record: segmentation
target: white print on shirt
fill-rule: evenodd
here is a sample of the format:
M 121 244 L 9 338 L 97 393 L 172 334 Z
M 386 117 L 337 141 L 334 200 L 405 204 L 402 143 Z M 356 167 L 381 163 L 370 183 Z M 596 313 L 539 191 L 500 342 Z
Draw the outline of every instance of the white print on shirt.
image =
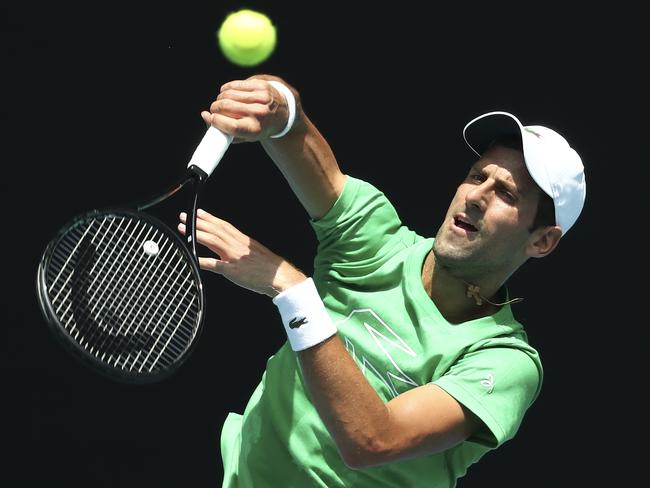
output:
M 494 388 L 494 384 L 495 382 L 494 377 L 492 373 L 488 373 L 485 378 L 485 379 L 481 380 L 480 384 L 486 388 L 488 394 L 492 392 Z
M 345 318 L 337 322 L 337 325 L 347 321 L 355 314 L 366 314 L 362 319 L 364 326 L 378 347 L 394 367 L 382 373 L 364 356 L 357 357 L 354 344 L 345 336 L 345 347 L 365 375 L 367 369 L 371 369 L 387 388 L 393 398 L 402 393 L 398 389 L 406 390 L 419 386 L 415 381 L 402 371 L 395 357 L 404 354 L 415 357 L 416 353 L 405 341 L 372 310 L 368 309 L 355 309 Z M 409 385 L 406 389 L 403 385 Z

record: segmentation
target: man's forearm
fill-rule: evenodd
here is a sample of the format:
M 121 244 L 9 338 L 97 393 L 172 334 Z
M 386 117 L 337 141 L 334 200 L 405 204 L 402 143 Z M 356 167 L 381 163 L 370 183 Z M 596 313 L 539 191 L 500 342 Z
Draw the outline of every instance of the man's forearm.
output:
M 284 136 L 280 138 L 270 138 L 262 140 L 261 144 L 287 180 L 290 186 L 312 219 L 321 217 L 329 210 L 340 194 L 345 180 L 329 144 L 303 111 L 299 93 L 293 88 L 289 87 L 296 99 L 296 118 L 292 129 Z M 268 80 L 284 81 L 276 77 L 265 75 L 256 75 L 255 79 L 259 77 Z
M 298 353 L 301 369 L 313 403 L 333 438 L 344 461 L 351 467 L 357 467 L 375 464 L 375 459 L 379 458 L 386 449 L 385 440 L 389 438 L 390 420 L 389 411 L 384 403 L 371 386 L 346 350 L 340 338 L 336 335 L 322 343 Z
M 262 145 L 268 154 L 278 167 L 303 206 L 307 211 L 311 218 L 317 219 L 326 214 L 336 200 L 342 189 L 344 179 L 329 146 L 308 119 L 304 121 L 302 113 L 292 130 L 280 140 L 268 139 L 262 141 Z

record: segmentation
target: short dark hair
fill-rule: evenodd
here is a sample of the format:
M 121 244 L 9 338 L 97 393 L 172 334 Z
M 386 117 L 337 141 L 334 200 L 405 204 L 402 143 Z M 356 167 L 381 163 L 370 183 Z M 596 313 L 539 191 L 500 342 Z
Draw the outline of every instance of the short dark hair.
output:
M 540 195 L 538 203 L 536 215 L 532 225 L 529 229 L 531 232 L 539 228 L 558 225 L 556 223 L 554 201 L 547 193 L 540 189 Z
M 523 147 L 521 137 L 514 135 L 501 135 L 493 139 L 486 149 L 486 150 L 494 146 L 501 146 L 509 148 L 518 150 L 523 153 Z
M 543 227 L 556 225 L 554 201 L 547 193 L 540 188 L 537 210 L 533 223 L 529 229 L 530 232 Z M 515 135 L 503 135 L 497 137 L 489 144 L 488 149 L 497 145 L 518 150 L 523 153 L 523 148 L 521 138 Z

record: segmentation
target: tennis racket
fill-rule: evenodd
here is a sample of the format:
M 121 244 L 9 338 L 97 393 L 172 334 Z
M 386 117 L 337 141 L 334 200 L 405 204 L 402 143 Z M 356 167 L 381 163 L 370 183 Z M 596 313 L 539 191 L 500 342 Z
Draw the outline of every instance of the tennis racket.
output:
M 187 166 L 184 176 L 172 188 L 142 204 L 91 211 L 75 217 L 60 229 L 44 250 L 37 270 L 37 292 L 40 308 L 52 332 L 72 354 L 92 369 L 120 382 L 135 383 L 152 383 L 168 377 L 187 359 L 200 333 L 205 313 L 205 300 L 196 251 L 196 212 L 201 188 L 218 164 L 232 141 L 232 137 L 211 126 L 196 148 Z M 174 195 L 183 188 L 188 188 L 191 194 L 188 206 L 185 238 L 147 210 Z

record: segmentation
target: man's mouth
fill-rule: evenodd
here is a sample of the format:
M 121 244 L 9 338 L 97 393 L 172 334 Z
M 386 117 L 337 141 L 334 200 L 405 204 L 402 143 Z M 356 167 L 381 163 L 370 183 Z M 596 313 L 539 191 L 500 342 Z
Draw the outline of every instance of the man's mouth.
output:
M 453 223 L 455 227 L 462 229 L 467 232 L 477 232 L 478 230 L 477 228 L 466 219 L 462 217 L 458 216 L 454 216 Z

